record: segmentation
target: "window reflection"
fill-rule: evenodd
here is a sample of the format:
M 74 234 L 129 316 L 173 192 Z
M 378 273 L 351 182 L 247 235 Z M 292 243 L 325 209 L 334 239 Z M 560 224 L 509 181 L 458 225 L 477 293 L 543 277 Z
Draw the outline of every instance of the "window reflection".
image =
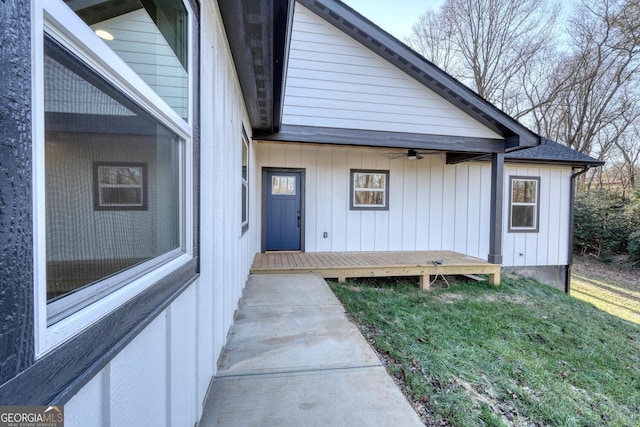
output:
M 184 119 L 188 119 L 188 13 L 183 3 L 179 0 L 64 0 L 105 42 L 114 51 L 160 96 Z
M 183 145 L 177 136 L 106 82 L 55 42 L 46 37 L 44 49 L 45 55 L 45 146 L 47 301 L 54 302 L 79 291 L 91 290 L 81 302 L 86 305 L 105 290 L 94 291 L 94 284 L 135 266 L 182 248 L 180 218 L 180 151 Z

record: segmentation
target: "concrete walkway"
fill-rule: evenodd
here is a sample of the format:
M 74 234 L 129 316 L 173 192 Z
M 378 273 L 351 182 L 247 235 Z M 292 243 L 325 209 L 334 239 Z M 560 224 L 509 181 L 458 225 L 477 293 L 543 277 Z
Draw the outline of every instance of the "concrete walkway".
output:
M 214 379 L 199 427 L 224 426 L 424 426 L 419 418 L 359 331 L 344 315 L 344 309 L 322 278 L 312 274 L 251 275 L 220 361 L 218 374 Z

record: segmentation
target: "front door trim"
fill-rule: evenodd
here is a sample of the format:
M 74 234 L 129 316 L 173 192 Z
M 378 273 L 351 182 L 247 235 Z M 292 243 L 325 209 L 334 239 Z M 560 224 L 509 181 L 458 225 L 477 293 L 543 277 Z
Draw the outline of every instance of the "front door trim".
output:
M 265 253 L 266 249 L 267 223 L 267 192 L 269 191 L 270 185 L 267 179 L 267 173 L 300 173 L 300 190 L 301 204 L 300 209 L 301 213 L 300 236 L 300 251 L 305 252 L 305 198 L 306 194 L 305 185 L 305 177 L 306 169 L 300 168 L 285 168 L 263 167 L 262 170 L 262 208 L 261 221 L 262 225 L 261 230 L 261 252 Z

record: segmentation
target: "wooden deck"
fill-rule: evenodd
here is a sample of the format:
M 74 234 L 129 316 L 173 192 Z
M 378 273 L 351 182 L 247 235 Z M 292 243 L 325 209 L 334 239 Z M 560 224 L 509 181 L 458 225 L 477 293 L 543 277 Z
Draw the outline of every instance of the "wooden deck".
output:
M 403 251 L 379 252 L 280 252 L 258 253 L 255 258 L 251 270 L 252 274 L 296 273 L 311 272 L 319 274 L 325 278 L 335 278 L 342 282 L 348 278 L 373 277 L 419 276 L 421 289 L 428 289 L 431 281 L 431 277 L 438 274 L 451 275 L 488 274 L 490 283 L 500 285 L 500 265 L 488 263 L 484 260 L 463 254 L 450 251 Z

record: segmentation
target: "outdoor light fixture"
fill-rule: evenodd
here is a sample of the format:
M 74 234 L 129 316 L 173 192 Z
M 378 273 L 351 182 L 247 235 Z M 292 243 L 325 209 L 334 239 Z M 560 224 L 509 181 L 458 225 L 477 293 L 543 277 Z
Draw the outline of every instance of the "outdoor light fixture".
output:
M 109 32 L 105 30 L 99 29 L 97 30 L 95 30 L 95 34 L 101 38 L 109 41 L 114 40 L 114 36 Z
M 408 150 L 407 157 L 407 159 L 411 160 L 415 160 L 419 158 L 417 153 L 416 150 Z

